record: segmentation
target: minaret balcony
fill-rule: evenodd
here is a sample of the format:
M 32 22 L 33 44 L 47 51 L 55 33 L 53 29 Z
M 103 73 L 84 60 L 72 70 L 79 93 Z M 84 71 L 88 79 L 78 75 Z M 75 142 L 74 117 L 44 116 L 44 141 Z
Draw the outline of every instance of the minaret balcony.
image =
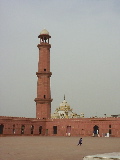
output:
M 53 72 L 36 72 L 37 77 L 44 75 L 51 77 L 52 73 Z
M 40 49 L 41 48 L 45 48 L 43 47 L 47 48 L 51 48 L 51 45 L 48 43 L 41 42 L 41 43 L 36 46 L 39 48 Z
M 52 102 L 53 99 L 49 98 L 50 99 L 44 98 L 46 99 L 39 98 L 35 98 L 34 101 L 38 103 L 48 103 Z

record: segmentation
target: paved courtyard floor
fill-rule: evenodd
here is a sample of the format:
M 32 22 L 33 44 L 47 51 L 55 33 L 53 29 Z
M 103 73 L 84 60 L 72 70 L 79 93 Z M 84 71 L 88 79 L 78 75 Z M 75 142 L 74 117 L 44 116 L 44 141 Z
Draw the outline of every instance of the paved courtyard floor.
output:
M 32 137 L 26 136 L 22 136 L 20 137 L 0 137 L 0 160 L 82 160 L 84 156 L 98 154 L 114 152 L 120 152 L 120 138 L 105 138 L 99 137 L 101 138 L 95 137 L 83 137 L 83 142 L 82 146 L 77 146 L 78 141 L 80 137 L 48 137 L 30 136 Z

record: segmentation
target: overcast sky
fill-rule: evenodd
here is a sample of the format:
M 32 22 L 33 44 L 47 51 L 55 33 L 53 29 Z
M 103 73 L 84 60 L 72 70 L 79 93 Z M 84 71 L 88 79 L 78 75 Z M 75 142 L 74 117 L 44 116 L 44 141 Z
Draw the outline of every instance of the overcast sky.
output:
M 37 85 L 37 78 L 36 73 L 38 69 L 38 50 L 37 45 L 39 42 L 38 36 L 45 27 L 49 32 L 51 36 L 50 42 L 51 46 L 51 70 L 52 74 L 51 81 L 51 92 L 53 100 L 52 105 L 52 114 L 63 100 L 65 93 L 66 100 L 77 114 L 84 113 L 86 118 L 94 116 L 103 117 L 106 113 L 108 117 L 113 114 L 120 114 L 120 0 L 0 0 L 0 116 L 36 117 L 36 105 L 34 101 L 36 97 Z

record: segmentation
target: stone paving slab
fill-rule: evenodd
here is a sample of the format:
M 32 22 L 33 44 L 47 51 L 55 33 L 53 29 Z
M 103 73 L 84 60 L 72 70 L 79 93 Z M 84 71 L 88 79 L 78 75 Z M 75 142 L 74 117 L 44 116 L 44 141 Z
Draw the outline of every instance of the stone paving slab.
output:
M 108 160 L 120 160 L 120 152 L 111 152 L 113 153 L 109 153 L 99 154 L 86 156 L 82 159 L 84 160 L 103 160 L 101 159 Z
M 52 137 L 26 136 L 21 136 L 19 137 L 0 137 L 0 160 L 82 160 L 84 156 L 93 155 L 107 153 L 116 152 L 120 152 L 120 138 L 115 138 L 89 137 L 81 137 L 83 138 L 83 142 L 82 146 L 77 146 L 78 141 L 80 137 Z

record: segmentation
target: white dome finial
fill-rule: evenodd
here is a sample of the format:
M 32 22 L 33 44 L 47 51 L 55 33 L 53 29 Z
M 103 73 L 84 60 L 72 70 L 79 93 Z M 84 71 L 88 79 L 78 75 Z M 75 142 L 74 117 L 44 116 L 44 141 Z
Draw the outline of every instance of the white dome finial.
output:
M 64 95 L 64 101 L 65 99 L 65 93 Z

